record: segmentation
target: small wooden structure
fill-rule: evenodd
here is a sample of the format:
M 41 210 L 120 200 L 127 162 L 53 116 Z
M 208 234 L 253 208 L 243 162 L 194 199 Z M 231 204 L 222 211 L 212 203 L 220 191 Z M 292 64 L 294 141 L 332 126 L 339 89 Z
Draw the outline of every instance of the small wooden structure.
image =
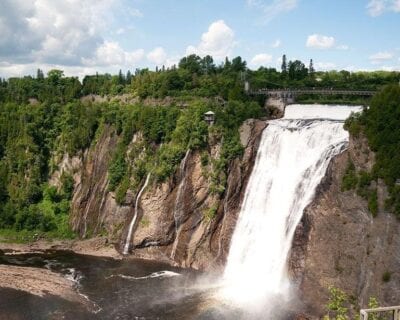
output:
M 204 114 L 204 121 L 207 122 L 208 125 L 211 126 L 215 123 L 215 113 L 211 111 L 209 111 Z

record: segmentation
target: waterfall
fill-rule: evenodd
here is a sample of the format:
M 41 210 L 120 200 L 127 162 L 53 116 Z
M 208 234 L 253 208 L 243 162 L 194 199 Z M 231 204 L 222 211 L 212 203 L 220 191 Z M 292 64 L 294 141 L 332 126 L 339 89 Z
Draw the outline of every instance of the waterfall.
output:
M 127 236 L 124 247 L 123 252 L 125 255 L 129 253 L 129 249 L 132 236 L 133 228 L 135 224 L 138 214 L 138 207 L 141 196 L 147 186 L 149 182 L 150 176 L 150 172 L 147 176 L 144 184 L 140 190 L 136 198 L 135 203 L 135 210 L 134 215 L 129 226 L 129 230 Z
M 179 170 L 179 177 L 180 181 L 177 192 L 174 205 L 174 211 L 175 233 L 175 239 L 171 253 L 170 257 L 171 257 L 172 261 L 175 257 L 176 252 L 179 241 L 179 236 L 180 232 L 179 227 L 181 222 L 180 220 L 181 216 L 181 212 L 182 196 L 184 195 L 185 183 L 186 181 L 185 176 L 187 159 L 188 159 L 190 153 L 190 149 L 188 149 L 182 161 L 181 162 Z
M 330 160 L 345 149 L 348 143 L 348 134 L 343 128 L 343 122 L 351 113 L 360 111 L 362 107 L 310 105 L 292 105 L 286 107 L 285 116 L 281 119 L 269 121 L 263 133 L 254 167 L 248 183 L 235 230 L 233 236 L 226 266 L 223 277 L 223 285 L 220 293 L 224 299 L 238 305 L 246 306 L 261 305 L 268 307 L 270 302 L 275 299 L 281 302 L 290 294 L 290 286 L 286 265 L 294 233 L 305 208 L 312 201 L 316 188 L 325 174 Z

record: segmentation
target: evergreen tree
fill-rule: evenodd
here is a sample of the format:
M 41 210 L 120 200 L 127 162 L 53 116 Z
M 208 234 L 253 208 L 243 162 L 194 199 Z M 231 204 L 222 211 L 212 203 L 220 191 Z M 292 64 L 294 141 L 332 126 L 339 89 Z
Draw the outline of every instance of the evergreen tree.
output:
M 281 68 L 282 74 L 286 76 L 288 70 L 287 69 L 287 62 L 285 53 L 282 57 L 282 63 Z
M 310 59 L 309 67 L 309 71 L 308 69 L 310 77 L 313 77 L 315 72 L 315 70 L 313 65 L 313 61 L 314 60 Z
M 125 78 L 123 74 L 121 69 L 119 70 L 118 79 L 118 84 L 119 84 L 123 85 L 125 82 Z
M 38 68 L 37 70 L 37 74 L 36 78 L 39 80 L 43 80 L 44 78 L 44 74 L 42 70 Z
M 126 76 L 126 83 L 129 84 L 130 84 L 132 79 L 132 75 L 130 71 L 131 70 L 128 70 Z

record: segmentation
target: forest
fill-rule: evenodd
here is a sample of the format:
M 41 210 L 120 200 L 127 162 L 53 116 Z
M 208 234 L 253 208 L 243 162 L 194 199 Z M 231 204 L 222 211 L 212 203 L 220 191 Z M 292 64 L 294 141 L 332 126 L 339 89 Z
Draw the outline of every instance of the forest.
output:
M 109 166 L 109 191 L 115 191 L 117 203 L 123 203 L 127 190 L 136 190 L 145 176 L 150 172 L 157 183 L 164 181 L 174 174 L 187 149 L 203 152 L 202 162 L 209 161 L 206 151 L 212 138 L 222 144 L 221 156 L 214 166 L 215 170 L 210 177 L 212 184 L 211 192 L 223 194 L 225 186 L 226 171 L 230 161 L 241 156 L 243 149 L 240 143 L 238 129 L 245 119 L 267 116 L 268 111 L 263 108 L 263 102 L 244 94 L 244 80 L 250 81 L 252 88 L 271 87 L 327 87 L 378 90 L 385 88 L 373 98 L 370 108 L 358 117 L 353 117 L 346 125 L 353 134 L 364 130 L 372 149 L 377 153 L 377 162 L 371 177 L 382 177 L 391 189 L 388 206 L 400 215 L 400 187 L 396 182 L 400 177 L 400 160 L 398 151 L 400 147 L 400 88 L 396 85 L 399 81 L 400 74 L 395 72 L 358 72 L 338 71 L 321 72 L 314 70 L 312 59 L 307 67 L 299 60 L 287 62 L 284 55 L 281 70 L 261 67 L 257 70 L 249 70 L 245 61 L 239 57 L 215 65 L 213 58 L 191 55 L 181 59 L 178 65 L 153 71 L 145 69 L 115 75 L 99 74 L 84 77 L 82 82 L 76 77 L 66 77 L 62 70 L 51 70 L 46 75 L 39 69 L 35 77 L 0 79 L 0 228 L 2 233 L 13 232 L 43 233 L 50 237 L 75 237 L 69 226 L 69 213 L 74 184 L 72 176 L 66 174 L 61 177 L 62 187 L 51 186 L 48 181 L 51 175 L 57 168 L 56 160 L 62 154 L 79 155 L 94 144 L 105 128 L 111 128 L 119 138 Z M 80 98 L 90 95 L 109 97 L 127 94 L 137 98 L 138 103 L 126 104 L 108 99 L 101 103 L 84 101 Z M 150 106 L 143 103 L 146 98 L 164 98 L 168 96 L 178 98 L 185 102 L 185 107 L 176 104 L 176 99 L 168 105 Z M 143 145 L 127 154 L 128 147 L 135 133 L 143 134 Z M 210 110 L 216 113 L 216 125 L 209 128 L 203 120 L 203 113 Z

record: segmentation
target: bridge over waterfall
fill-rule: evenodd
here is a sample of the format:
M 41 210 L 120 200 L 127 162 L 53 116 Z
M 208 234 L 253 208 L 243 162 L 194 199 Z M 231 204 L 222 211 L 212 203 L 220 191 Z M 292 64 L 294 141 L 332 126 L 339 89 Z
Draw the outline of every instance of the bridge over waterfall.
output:
M 344 89 L 322 88 L 288 89 L 273 89 L 263 88 L 261 89 L 249 91 L 250 94 L 255 95 L 265 95 L 269 97 L 285 99 L 294 99 L 296 96 L 305 94 L 310 95 L 343 95 L 362 96 L 366 97 L 374 95 L 376 91 L 364 90 L 348 90 Z
M 332 96 L 334 95 L 351 96 L 370 97 L 374 95 L 376 91 L 366 90 L 349 90 L 345 89 L 323 88 L 307 88 L 291 89 L 287 88 L 273 89 L 265 88 L 253 90 L 250 90 L 248 85 L 244 87 L 249 95 L 263 95 L 267 97 L 266 105 L 274 107 L 283 112 L 286 105 L 291 104 L 295 102 L 297 96 L 304 95 L 319 95 Z

